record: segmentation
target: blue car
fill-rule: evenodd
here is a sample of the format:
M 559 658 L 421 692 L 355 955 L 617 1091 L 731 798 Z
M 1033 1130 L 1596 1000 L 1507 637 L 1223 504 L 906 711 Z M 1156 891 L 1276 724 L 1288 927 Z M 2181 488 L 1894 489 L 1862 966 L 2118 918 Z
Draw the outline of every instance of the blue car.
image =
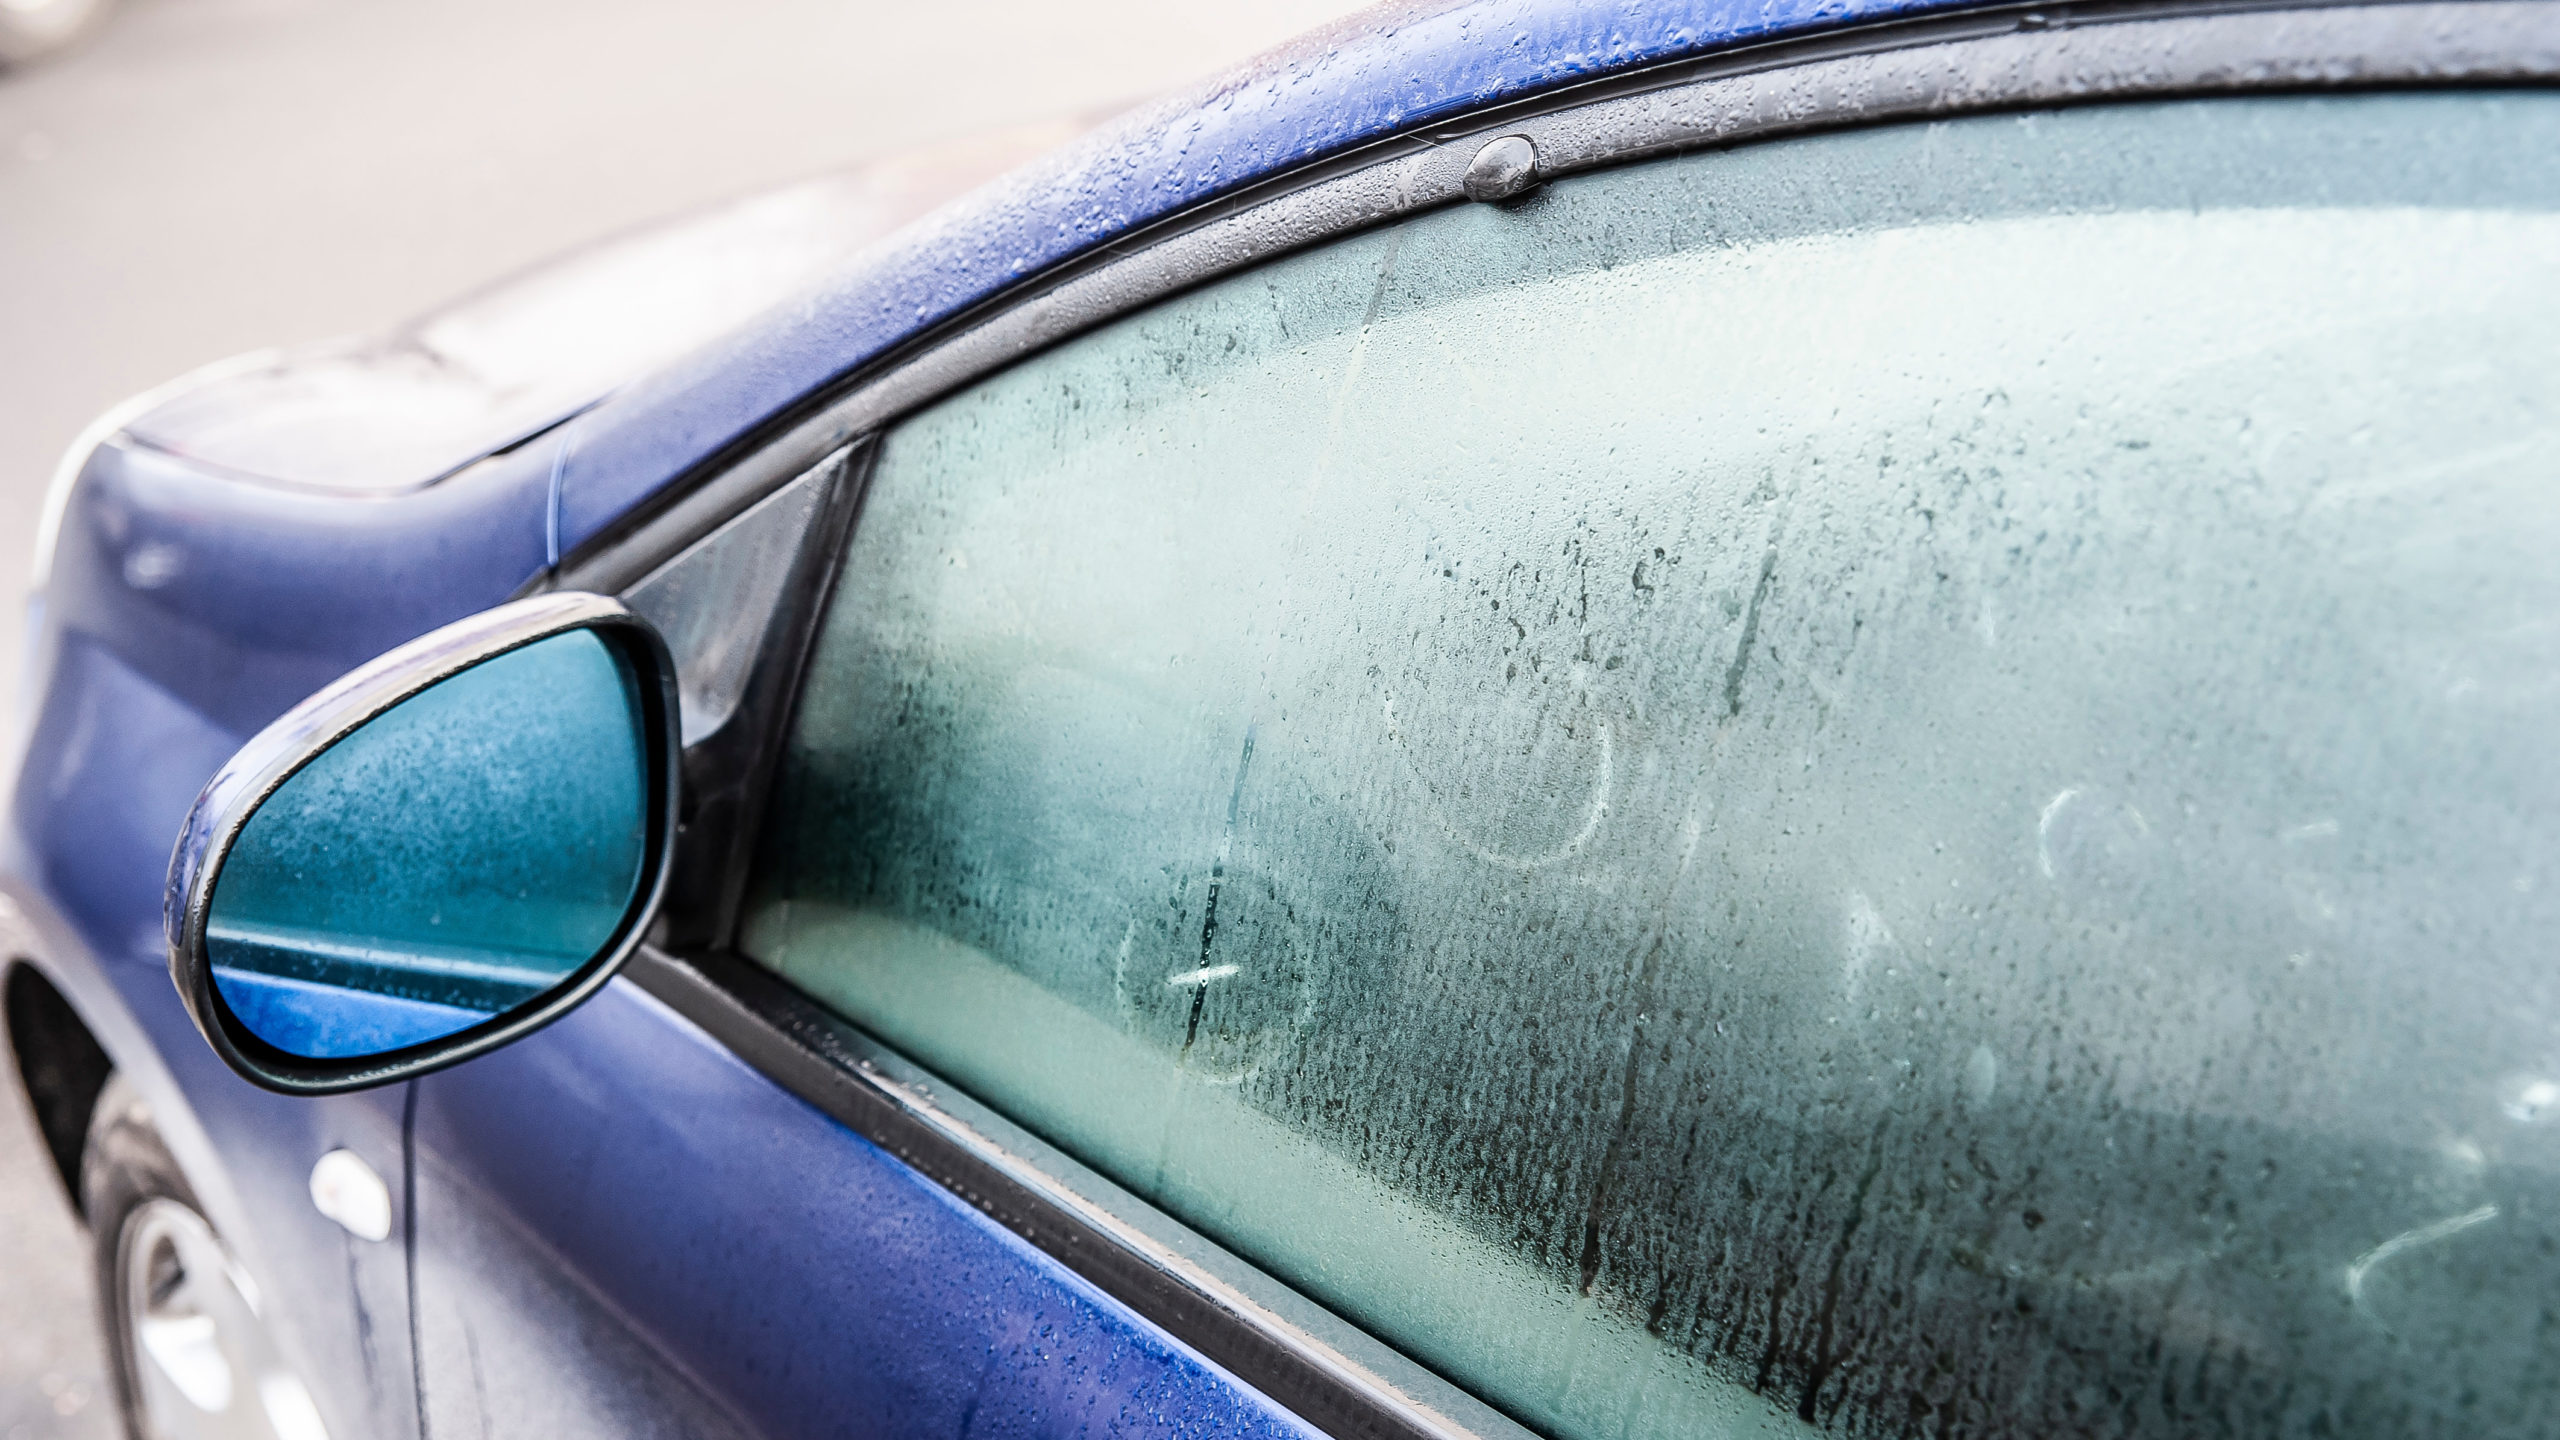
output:
M 2560 1417 L 2560 3 L 1982 4 L 1917 0 L 1627 4 L 1472 0 L 1358 18 L 967 190 L 961 167 L 832 180 L 564 261 L 382 339 L 234 362 L 119 409 L 74 448 L 51 497 L 0 868 L 0 957 L 13 1066 L 91 1235 L 111 1366 L 136 1440 L 764 1437 L 2550 1436 Z

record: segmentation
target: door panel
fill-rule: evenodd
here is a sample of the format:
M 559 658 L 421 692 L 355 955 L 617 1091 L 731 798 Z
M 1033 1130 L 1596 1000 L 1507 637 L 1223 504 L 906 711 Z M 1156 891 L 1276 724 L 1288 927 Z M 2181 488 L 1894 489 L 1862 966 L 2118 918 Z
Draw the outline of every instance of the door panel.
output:
M 1308 1435 L 1299 1422 L 876 1146 L 773 1085 L 659 1002 L 619 980 L 578 1013 L 520 1044 L 420 1082 L 416 1120 L 417 1288 L 427 1433 L 433 1437 L 636 1435 Z
M 422 1390 L 421 1409 L 427 1433 L 450 1440 L 489 1440 L 517 1436 L 562 1440 L 689 1440 L 742 1435 L 746 1430 L 672 1359 L 625 1323 L 600 1294 L 567 1269 L 541 1237 L 440 1156 L 422 1166 L 418 1271 L 421 1300 L 418 1345 L 428 1383 Z

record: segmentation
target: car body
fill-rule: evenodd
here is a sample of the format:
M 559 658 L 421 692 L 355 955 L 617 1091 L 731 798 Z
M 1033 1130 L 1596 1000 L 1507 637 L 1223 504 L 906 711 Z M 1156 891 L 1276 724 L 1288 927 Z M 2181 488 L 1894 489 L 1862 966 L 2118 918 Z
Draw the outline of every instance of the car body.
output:
M 2552 1006 L 2524 952 L 2556 893 L 2540 540 L 2553 507 L 2514 469 L 2549 408 L 2545 133 L 2560 14 L 2537 0 L 2292 8 L 1839 3 L 1626 6 L 1487 0 L 1355 18 L 916 217 L 854 179 L 634 243 L 379 341 L 238 363 L 118 410 L 73 451 L 48 513 L 0 911 L 17 1066 L 73 1194 L 98 1148 L 155 1132 L 203 1224 L 160 1210 L 170 1254 L 224 1257 L 286 1388 L 238 1433 L 365 1435 L 2111 1433 L 2532 1433 L 2547 1401 Z M 227 1068 L 170 985 L 169 852 L 199 795 L 249 739 L 351 670 L 496 606 L 552 592 L 614 596 L 666 638 L 681 695 L 683 828 L 647 945 L 577 1010 L 459 1065 L 344 1094 L 286 1094 Z M 137 1327 L 148 1295 L 109 1315 L 129 1386 L 179 1372 Z M 731 287 L 694 317 L 633 307 Z M 1874 440 L 1843 415 L 1923 416 Z

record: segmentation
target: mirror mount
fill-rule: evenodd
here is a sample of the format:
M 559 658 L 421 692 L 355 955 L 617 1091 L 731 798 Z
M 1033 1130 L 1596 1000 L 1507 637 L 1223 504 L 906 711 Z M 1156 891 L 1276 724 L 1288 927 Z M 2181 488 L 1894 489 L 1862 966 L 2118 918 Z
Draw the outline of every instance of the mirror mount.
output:
M 269 1090 L 311 1096 L 379 1086 L 454 1064 L 512 1042 L 568 1012 L 600 988 L 639 944 L 664 895 L 679 811 L 680 757 L 675 674 L 666 646 L 652 627 L 611 597 L 569 592 L 532 596 L 462 620 L 387 653 L 334 682 L 269 725 L 225 765 L 200 793 L 181 830 L 170 865 L 163 905 L 172 979 L 200 1032 L 233 1070 Z M 243 994 L 238 967 L 218 976 L 220 947 L 246 954 L 226 933 L 216 898 L 227 865 L 236 858 L 260 811 L 332 751 L 410 701 L 489 662 L 582 632 L 599 642 L 628 713 L 628 735 L 609 736 L 638 762 L 620 775 L 616 797 L 627 800 L 636 832 L 604 843 L 606 868 L 621 862 L 630 884 L 618 918 L 581 897 L 603 939 L 579 938 L 570 962 L 553 945 L 537 993 L 505 1007 L 410 1006 L 452 1017 L 450 1033 L 394 1032 L 378 1052 L 356 1043 L 287 1049 L 274 1041 L 293 1038 L 269 1020 L 263 1036 L 232 1002 Z M 293 865 L 347 868 L 348 809 L 369 803 L 396 818 L 415 812 L 434 824 L 439 786 L 488 789 L 480 751 L 472 747 L 439 774 L 432 751 L 396 748 L 388 753 L 396 763 L 417 751 L 425 762 L 352 768 L 308 810 L 336 828 L 242 886 L 291 909 L 301 888 L 326 889 Z M 400 884 L 432 885 L 396 836 L 385 836 L 364 882 L 387 893 L 371 898 L 341 877 L 329 897 L 340 913 L 416 901 Z M 536 850 L 549 795 L 538 789 L 546 770 L 520 763 L 499 790 L 503 803 L 527 815 Z M 257 973 L 249 979 L 284 988 L 290 1005 L 337 996 L 380 1005 L 380 996 Z M 342 945 L 325 936 L 309 944 L 314 954 L 356 957 L 359 968 L 406 943 L 361 937 Z M 542 675 L 528 671 L 512 693 L 540 710 Z M 512 972 L 507 965 L 444 961 L 447 971 Z M 538 874 L 499 899 L 506 905 L 544 882 Z M 476 818 L 484 822 L 501 802 L 483 797 Z M 504 845 L 483 839 L 480 847 L 506 860 Z M 449 718 L 434 739 L 461 732 Z M 358 806 L 333 804 L 352 793 Z

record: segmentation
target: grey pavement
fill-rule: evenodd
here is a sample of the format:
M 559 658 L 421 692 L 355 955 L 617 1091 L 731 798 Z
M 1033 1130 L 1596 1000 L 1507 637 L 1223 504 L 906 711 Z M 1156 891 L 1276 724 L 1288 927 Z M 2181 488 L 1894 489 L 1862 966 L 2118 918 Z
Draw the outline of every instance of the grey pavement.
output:
M 202 363 L 253 348 L 371 330 L 573 244 L 629 225 L 919 144 L 1104 108 L 1180 84 L 1353 8 L 1349 0 L 1113 0 L 1088 6 L 1021 0 L 942 0 L 934 5 L 643 0 L 130 0 L 88 49 L 0 79 L 0 611 L 0 730 L 18 713 L 19 610 L 43 488 L 59 454 L 88 419 L 115 401 Z M 112 1435 L 85 1280 L 86 1248 L 10 1080 L 0 1094 L 0 1440 Z

